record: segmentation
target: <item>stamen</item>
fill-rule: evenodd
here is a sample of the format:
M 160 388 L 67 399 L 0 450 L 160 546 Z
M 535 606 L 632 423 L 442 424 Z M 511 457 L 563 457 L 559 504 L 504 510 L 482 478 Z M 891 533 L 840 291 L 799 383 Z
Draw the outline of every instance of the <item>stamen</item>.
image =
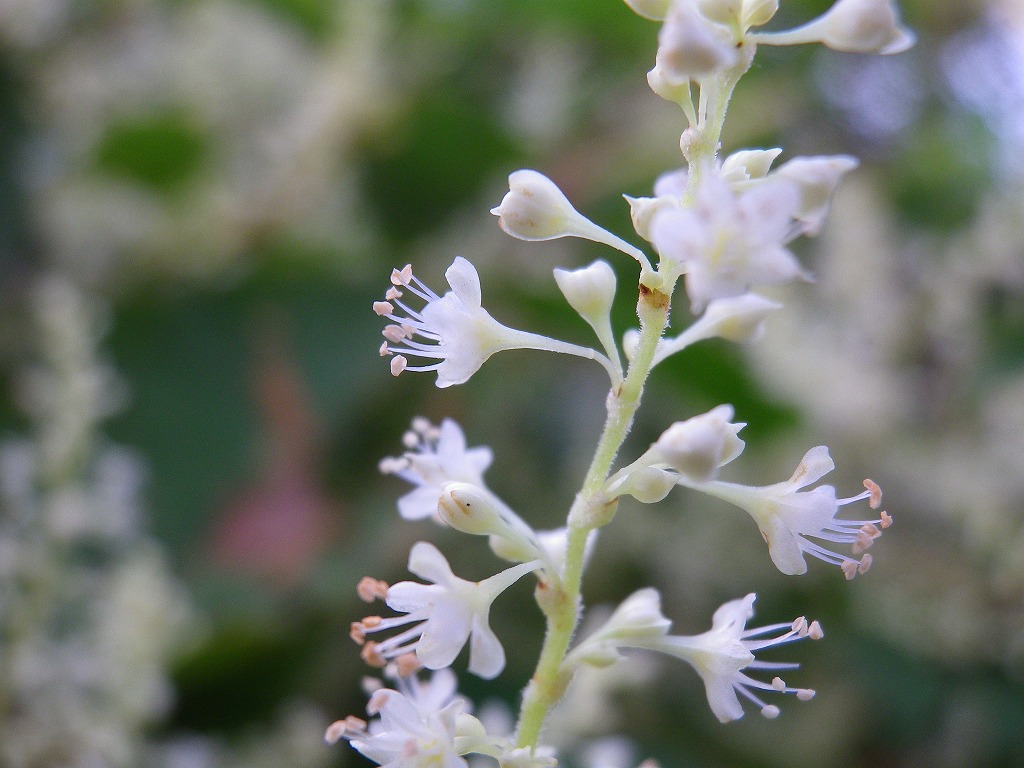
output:
M 378 715 L 390 696 L 391 690 L 382 688 L 374 692 L 370 697 L 367 704 L 367 711 L 369 715 Z
M 386 598 L 387 592 L 389 586 L 387 582 L 366 576 L 361 579 L 357 585 L 357 593 L 361 600 L 368 603 L 372 603 L 376 600 L 382 600 Z M 381 471 L 384 471 L 383 466 Z
M 394 269 L 391 276 L 391 281 L 394 286 L 407 286 L 411 283 L 412 277 L 412 264 L 407 264 L 402 270 Z
M 878 509 L 881 503 L 882 495 L 882 491 L 879 485 L 870 479 L 865 479 L 863 482 L 864 487 L 869 491 L 869 505 L 871 509 Z
M 870 568 L 872 564 L 873 560 L 872 556 L 869 554 L 864 554 L 861 559 L 858 565 L 857 571 L 859 574 L 863 574 L 867 572 Z
M 886 529 L 893 524 L 893 518 L 885 511 L 881 511 L 880 516 L 881 520 L 880 525 L 882 529 Z
M 344 719 L 336 721 L 329 726 L 325 734 L 325 740 L 330 744 L 334 744 L 343 738 L 357 738 L 365 734 L 367 726 L 366 721 L 354 716 L 349 716 Z
M 402 654 L 395 659 L 395 666 L 397 673 L 400 677 L 406 678 L 412 676 L 421 669 L 423 665 L 415 654 L 410 652 Z
M 775 719 L 780 715 L 781 711 L 776 705 L 766 705 L 760 710 L 760 714 L 767 719 Z
M 373 304 L 373 311 L 379 316 L 389 316 L 394 314 L 394 306 L 387 301 L 375 301 Z
M 812 689 L 798 689 L 796 692 L 796 696 L 799 700 L 804 701 L 808 701 L 814 698 L 816 691 Z
M 379 355 L 382 357 L 389 356 L 394 353 L 389 350 L 387 340 L 380 345 L 379 351 Z
M 824 638 L 824 633 L 820 624 L 817 620 L 813 620 L 809 626 L 808 631 L 808 636 L 813 640 L 818 640 Z
M 786 683 L 779 677 L 777 676 L 772 679 L 771 685 L 775 690 L 780 692 L 785 691 L 786 687 Z
M 391 360 L 390 368 L 392 375 L 397 377 L 399 375 L 406 369 L 408 362 L 404 356 L 398 355 Z
M 842 572 L 847 580 L 851 580 L 855 577 L 859 563 L 853 560 L 844 560 L 840 565 Z
M 369 640 L 363 647 L 360 656 L 364 662 L 370 666 L 378 668 L 384 668 L 387 664 L 387 660 L 377 651 L 378 643 Z
M 805 637 L 808 633 L 808 623 L 805 617 L 801 616 L 794 620 L 792 624 L 792 631 L 798 633 L 800 637 Z

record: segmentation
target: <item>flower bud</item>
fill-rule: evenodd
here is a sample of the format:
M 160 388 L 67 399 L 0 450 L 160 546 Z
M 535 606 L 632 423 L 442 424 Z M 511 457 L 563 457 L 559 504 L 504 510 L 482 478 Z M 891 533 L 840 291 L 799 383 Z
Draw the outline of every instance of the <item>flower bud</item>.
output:
M 831 197 L 841 178 L 859 165 L 857 159 L 849 156 L 838 155 L 834 156 L 797 157 L 779 167 L 775 174 L 795 182 L 798 186 L 800 193 L 800 201 L 794 216 L 805 225 L 805 234 L 814 235 L 820 231 L 829 210 Z
M 672 85 L 681 85 L 690 80 L 698 80 L 735 64 L 735 53 L 728 35 L 728 31 L 705 18 L 688 2 L 677 2 L 672 7 L 659 34 L 659 45 L 655 61 L 666 82 Z
M 735 415 L 731 405 L 721 405 L 704 414 L 674 424 L 666 430 L 651 448 L 651 452 L 659 459 L 690 480 L 696 482 L 704 482 L 714 478 L 719 467 L 729 462 L 741 453 L 745 443 L 736 435 L 745 424 L 734 424 L 728 421 Z
M 892 54 L 906 50 L 914 43 L 914 37 L 910 32 L 899 26 L 896 10 L 892 0 L 839 0 L 833 7 L 815 22 L 819 28 L 821 42 L 833 49 L 847 52 Z
M 780 6 L 778 0 L 744 0 L 743 4 L 742 19 L 742 24 L 744 28 L 763 25 L 772 19 Z
M 744 0 L 697 0 L 697 5 L 701 13 L 709 19 L 724 25 L 731 26 L 739 22 Z
M 781 152 L 781 147 L 771 149 L 758 149 L 738 151 L 728 156 L 722 163 L 721 174 L 728 183 L 734 183 L 764 178 L 768 173 L 771 165 Z
M 604 260 L 598 260 L 587 267 L 575 270 L 554 269 L 554 274 L 557 284 L 571 306 L 592 326 L 606 322 L 613 303 L 616 287 L 616 276 L 611 267 Z
M 499 217 L 499 227 L 508 234 L 519 239 L 530 241 L 554 239 L 576 233 L 575 221 L 582 217 L 553 181 L 537 171 L 524 169 L 512 173 L 509 177 L 509 190 L 498 207 L 492 208 L 491 213 Z
M 508 524 L 502 518 L 494 502 L 489 497 L 487 492 L 473 484 L 461 482 L 453 482 L 445 485 L 438 502 L 437 512 L 440 519 L 455 530 L 474 535 L 503 535 L 508 528 Z
M 677 104 L 682 105 L 691 99 L 688 80 L 678 81 L 674 76 L 671 83 L 666 77 L 664 70 L 660 65 L 656 64 L 647 74 L 647 82 L 654 93 L 667 101 Z
M 631 496 L 641 503 L 655 503 L 663 500 L 676 485 L 677 479 L 672 473 L 653 467 L 643 467 L 631 471 L 609 488 L 608 493 L 618 496 L 627 495 Z
M 765 320 L 769 314 L 783 306 L 751 292 L 740 296 L 712 300 L 698 322 L 702 325 L 706 325 L 704 338 L 718 337 L 736 343 L 745 343 L 757 340 L 763 333 Z
M 630 213 L 635 231 L 647 241 L 651 241 L 651 223 L 654 217 L 658 212 L 667 208 L 678 208 L 679 204 L 674 197 L 665 196 L 632 198 L 634 197 L 624 196 L 630 206 Z
M 668 12 L 673 0 L 623 0 L 634 12 L 643 17 L 652 20 L 662 20 Z

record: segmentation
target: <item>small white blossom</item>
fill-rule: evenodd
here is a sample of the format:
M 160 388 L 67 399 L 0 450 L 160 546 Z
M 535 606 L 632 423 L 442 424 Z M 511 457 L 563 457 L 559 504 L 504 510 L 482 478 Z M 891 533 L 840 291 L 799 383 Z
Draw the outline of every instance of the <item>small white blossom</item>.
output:
M 803 223 L 803 234 L 813 236 L 820 232 L 830 208 L 832 195 L 842 177 L 857 167 L 859 162 L 851 156 L 837 155 L 831 156 L 797 157 L 781 165 L 772 175 L 795 182 L 800 190 L 800 201 L 794 214 L 794 218 Z
M 718 173 L 705 174 L 697 191 L 695 207 L 661 211 L 655 216 L 651 226 L 652 241 L 660 256 L 662 270 L 686 275 L 686 288 L 694 314 L 702 312 L 709 302 L 715 299 L 739 296 L 752 287 L 782 283 L 797 278 L 810 279 L 785 245 L 800 233 L 794 221 L 801 200 L 797 184 L 781 179 L 766 180 L 744 192 L 734 193 Z
M 417 487 L 398 500 L 398 509 L 401 516 L 410 520 L 423 519 L 437 515 L 439 500 L 447 483 L 462 482 L 484 487 L 483 474 L 492 463 L 493 457 L 491 449 L 486 446 L 467 448 L 464 432 L 455 421 L 446 418 L 438 427 L 419 417 L 413 421 L 412 427 L 405 435 L 404 441 L 408 450 L 400 457 L 387 457 L 380 464 L 380 470 L 386 474 L 393 474 Z
M 701 317 L 678 336 L 660 340 L 653 360 L 655 364 L 699 341 L 717 337 L 736 343 L 747 343 L 757 341 L 763 334 L 765 321 L 770 313 L 780 309 L 782 305 L 753 293 L 746 293 L 739 296 L 716 299 L 710 302 Z
M 411 265 L 392 272 L 392 287 L 385 295 L 385 300 L 373 303 L 375 313 L 392 321 L 382 332 L 386 340 L 380 349 L 381 356 L 392 356 L 391 371 L 396 376 L 405 371 L 437 371 L 437 387 L 445 387 L 466 382 L 491 355 L 499 351 L 515 349 L 535 349 L 566 353 L 597 360 L 608 368 L 608 360 L 592 350 L 505 326 L 494 319 L 481 305 L 481 287 L 478 273 L 471 263 L 462 257 L 457 257 L 445 274 L 452 290 L 440 297 L 413 275 Z M 418 312 L 402 301 L 403 289 L 425 301 L 426 305 Z M 433 359 L 437 362 L 419 366 L 409 366 L 408 357 Z
M 773 718 L 779 715 L 778 706 L 766 704 L 755 691 L 791 693 L 803 701 L 814 697 L 814 690 L 788 687 L 777 675 L 769 684 L 750 676 L 746 671 L 778 671 L 798 668 L 799 664 L 767 662 L 755 659 L 755 653 L 767 648 L 807 638 L 817 639 L 824 636 L 817 622 L 809 624 L 802 617 L 790 624 L 784 623 L 746 630 L 746 623 L 753 615 L 754 594 L 749 594 L 744 598 L 726 602 L 714 613 L 711 630 L 697 636 L 653 636 L 620 641 L 619 646 L 649 649 L 677 657 L 692 665 L 704 682 L 709 704 L 716 717 L 723 723 L 741 718 L 744 714 L 739 695 L 754 703 L 764 717 Z M 764 636 L 780 633 L 773 637 Z
M 344 737 L 361 754 L 384 768 L 467 768 L 456 746 L 461 720 L 468 717 L 466 700 L 455 695 L 456 685 L 455 677 L 450 670 L 443 669 L 434 673 L 430 681 L 424 684 L 415 676 L 405 678 L 397 677 L 397 689 L 380 688 L 371 695 L 367 708 L 367 713 L 376 718 L 368 724 L 358 718 L 350 717 L 332 724 L 326 733 L 326 740 L 333 744 Z
M 772 33 L 762 33 L 751 36 L 756 42 L 772 45 L 782 45 L 820 43 L 839 51 L 858 53 L 895 54 L 907 50 L 915 43 L 915 37 L 910 30 L 901 25 L 895 3 L 891 0 L 838 0 L 826 13 L 796 29 Z
M 500 642 L 488 624 L 490 605 L 501 593 L 524 575 L 540 567 L 540 560 L 517 565 L 480 582 L 471 582 L 455 576 L 443 554 L 431 544 L 419 541 L 412 547 L 408 565 L 409 571 L 431 583 L 400 582 L 387 588 L 385 602 L 391 609 L 408 615 L 394 618 L 369 617 L 353 625 L 352 636 L 358 641 L 364 641 L 363 658 L 369 663 L 381 666 L 388 660 L 414 653 L 419 663 L 434 670 L 450 666 L 466 643 L 470 644 L 469 671 L 488 680 L 498 675 L 505 666 L 505 654 Z M 414 625 L 380 642 L 365 641 L 365 634 L 388 630 L 409 624 Z
M 873 510 L 880 505 L 881 491 L 871 480 L 865 481 L 866 491 L 850 498 L 838 499 L 833 486 L 821 485 L 807 491 L 802 490 L 835 468 L 826 446 L 818 446 L 808 451 L 790 479 L 770 486 L 752 487 L 718 481 L 707 483 L 682 483 L 741 507 L 753 517 L 768 545 L 772 561 L 784 574 L 797 575 L 807 572 L 805 554 L 809 554 L 830 564 L 839 566 L 848 580 L 870 568 L 871 556 L 864 553 L 859 561 L 848 556 L 841 555 L 809 539 L 851 545 L 853 555 L 861 555 L 891 522 L 891 517 L 883 511 L 876 520 L 848 520 L 836 518 L 840 507 L 866 499 Z

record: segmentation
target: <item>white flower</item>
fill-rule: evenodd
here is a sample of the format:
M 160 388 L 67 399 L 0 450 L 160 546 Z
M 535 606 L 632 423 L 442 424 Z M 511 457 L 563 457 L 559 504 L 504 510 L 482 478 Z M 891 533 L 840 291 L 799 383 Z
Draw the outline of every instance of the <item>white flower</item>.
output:
M 868 498 L 871 509 L 878 509 L 882 493 L 874 482 L 865 480 L 865 492 L 849 498 L 837 499 L 835 489 L 828 485 L 818 486 L 809 491 L 800 490 L 815 482 L 835 467 L 826 446 L 818 446 L 807 452 L 791 478 L 787 481 L 768 486 L 752 487 L 718 481 L 696 484 L 682 483 L 741 507 L 753 517 L 768 545 L 771 558 L 781 572 L 791 575 L 803 574 L 808 570 L 804 555 L 809 554 L 831 564 L 840 566 L 848 580 L 870 568 L 871 555 L 865 554 L 858 560 L 837 553 L 809 539 L 852 545 L 852 554 L 862 554 L 893 520 L 884 510 L 876 520 L 846 520 L 837 518 L 840 507 Z
M 385 768 L 466 768 L 467 764 L 455 746 L 464 719 L 476 720 L 467 714 L 465 700 L 455 695 L 455 677 L 450 670 L 438 670 L 428 684 L 422 684 L 416 676 L 397 678 L 398 690 L 382 688 L 372 693 L 366 711 L 377 718 L 368 723 L 351 717 L 333 724 L 327 731 L 326 738 L 331 744 L 344 737 L 361 754 Z
M 753 615 L 754 594 L 749 594 L 744 598 L 725 603 L 714 613 L 711 630 L 696 636 L 656 636 L 630 639 L 620 642 L 619 646 L 649 649 L 677 657 L 691 664 L 703 680 L 711 710 L 722 723 L 742 718 L 743 710 L 738 694 L 753 702 L 767 719 L 779 716 L 778 706 L 766 704 L 755 691 L 760 690 L 795 694 L 802 701 L 814 697 L 814 690 L 791 688 L 777 675 L 770 683 L 751 677 L 744 670 L 772 671 L 798 668 L 798 664 L 767 662 L 755 659 L 755 652 L 808 637 L 816 640 L 824 635 L 816 621 L 810 624 L 802 617 L 790 624 L 783 623 L 747 630 L 746 623 Z M 775 637 L 764 637 L 779 632 Z
M 427 542 L 418 542 L 412 547 L 408 565 L 409 571 L 431 583 L 400 582 L 387 588 L 385 602 L 392 609 L 409 615 L 391 618 L 369 617 L 353 625 L 352 637 L 360 642 L 368 634 L 410 624 L 414 625 L 381 642 L 364 642 L 363 659 L 380 667 L 389 660 L 413 653 L 423 666 L 435 670 L 450 666 L 468 641 L 470 645 L 469 671 L 488 680 L 498 675 L 505 666 L 505 654 L 500 642 L 489 626 L 488 619 L 491 604 L 497 596 L 525 574 L 540 567 L 540 560 L 517 565 L 480 582 L 470 582 L 454 575 L 446 559 L 437 548 Z
M 686 287 L 693 313 L 700 313 L 711 300 L 741 295 L 754 286 L 778 284 L 798 277 L 808 279 L 807 275 L 791 252 L 784 246 L 800 232 L 793 219 L 800 203 L 799 189 L 793 182 L 781 179 L 769 179 L 744 192 L 734 193 L 718 173 L 706 174 L 696 193 L 694 208 L 667 209 L 656 214 L 651 226 L 652 241 L 661 258 L 662 271 L 686 274 Z
M 381 356 L 392 356 L 391 371 L 396 376 L 405 371 L 437 371 L 437 387 L 445 387 L 466 382 L 493 353 L 511 349 L 537 349 L 564 353 L 597 360 L 609 369 L 608 360 L 593 350 L 531 333 L 509 328 L 496 321 L 481 305 L 481 288 L 478 272 L 468 260 L 458 256 L 445 274 L 452 289 L 441 298 L 412 274 L 411 264 L 392 273 L 392 287 L 385 295 L 385 300 L 373 303 L 375 313 L 392 321 L 382 332 L 386 340 L 380 349 Z M 427 303 L 419 312 L 402 301 L 403 288 Z M 438 362 L 420 366 L 408 366 L 408 357 L 434 359 Z
M 803 26 L 792 30 L 751 35 L 756 42 L 772 45 L 783 45 L 813 43 L 821 43 L 836 50 L 857 53 L 895 54 L 909 49 L 916 40 L 911 31 L 900 24 L 895 4 L 892 0 L 839 0 L 827 12 Z
M 446 484 L 453 482 L 462 482 L 484 487 L 483 474 L 493 461 L 491 448 L 484 446 L 467 448 L 464 432 L 454 420 L 446 419 L 437 427 L 424 418 L 416 418 L 404 438 L 407 451 L 400 457 L 387 457 L 379 465 L 384 474 L 393 474 L 417 487 L 399 499 L 398 508 L 401 516 L 408 520 L 422 519 L 434 516 L 438 510 L 438 503 Z

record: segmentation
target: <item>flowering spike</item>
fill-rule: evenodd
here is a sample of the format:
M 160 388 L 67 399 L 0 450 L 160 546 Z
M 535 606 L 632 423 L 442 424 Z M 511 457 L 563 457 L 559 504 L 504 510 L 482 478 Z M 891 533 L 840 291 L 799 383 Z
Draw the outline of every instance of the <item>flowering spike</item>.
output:
M 447 483 L 462 482 L 485 488 L 483 474 L 494 460 L 490 447 L 482 446 L 468 449 L 462 428 L 453 420 L 445 419 L 439 427 L 424 419 L 418 418 L 402 439 L 407 450 L 401 457 L 387 457 L 380 462 L 379 469 L 383 474 L 393 474 L 417 487 L 398 500 L 399 513 L 403 518 L 412 520 L 429 518 L 437 514 L 439 500 Z

